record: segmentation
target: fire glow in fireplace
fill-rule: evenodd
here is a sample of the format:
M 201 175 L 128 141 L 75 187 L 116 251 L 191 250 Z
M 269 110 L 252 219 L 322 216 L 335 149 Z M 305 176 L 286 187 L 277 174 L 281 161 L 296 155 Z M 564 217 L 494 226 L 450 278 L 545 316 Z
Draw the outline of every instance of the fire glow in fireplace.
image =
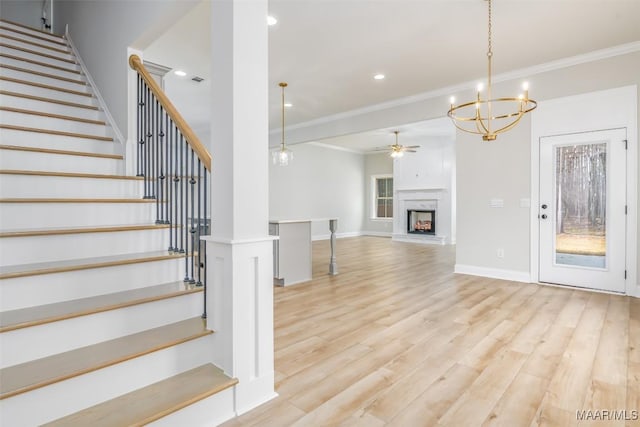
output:
M 413 234 L 424 234 L 435 235 L 436 228 L 435 227 L 435 210 L 407 210 L 407 232 Z

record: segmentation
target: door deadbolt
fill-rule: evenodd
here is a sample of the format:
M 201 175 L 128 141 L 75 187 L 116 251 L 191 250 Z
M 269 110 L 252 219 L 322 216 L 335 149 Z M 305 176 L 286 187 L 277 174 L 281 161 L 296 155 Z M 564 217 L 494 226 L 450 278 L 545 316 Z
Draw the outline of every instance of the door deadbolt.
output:
M 541 217 L 543 219 L 547 219 L 547 215 L 546 214 L 542 214 Z
M 541 207 L 543 209 L 547 209 L 548 205 L 547 207 L 547 204 L 542 204 Z

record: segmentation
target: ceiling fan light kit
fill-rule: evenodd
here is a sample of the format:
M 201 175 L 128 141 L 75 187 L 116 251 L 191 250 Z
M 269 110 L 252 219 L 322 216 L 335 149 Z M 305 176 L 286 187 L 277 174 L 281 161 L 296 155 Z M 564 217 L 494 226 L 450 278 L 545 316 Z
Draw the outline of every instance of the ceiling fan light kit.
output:
M 487 53 L 488 69 L 488 74 L 486 92 L 486 98 L 481 97 L 485 85 L 479 84 L 477 88 L 477 95 L 475 100 L 457 105 L 455 105 L 455 98 L 451 97 L 448 115 L 459 130 L 470 133 L 482 135 L 483 141 L 492 141 L 496 139 L 498 134 L 505 132 L 516 126 L 523 116 L 536 108 L 537 104 L 535 100 L 530 99 L 528 91 L 529 87 L 527 81 L 522 85 L 523 93 L 516 97 L 510 97 L 492 98 L 492 61 L 493 57 L 492 44 L 492 0 L 488 0 L 488 49 Z

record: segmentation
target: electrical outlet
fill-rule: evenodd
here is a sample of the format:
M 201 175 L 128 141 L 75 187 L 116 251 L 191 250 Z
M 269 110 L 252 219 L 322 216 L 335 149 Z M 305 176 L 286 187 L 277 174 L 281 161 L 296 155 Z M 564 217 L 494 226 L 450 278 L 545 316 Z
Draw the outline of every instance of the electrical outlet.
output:
M 502 248 L 498 248 L 497 251 L 497 257 L 500 258 L 504 258 L 504 249 Z

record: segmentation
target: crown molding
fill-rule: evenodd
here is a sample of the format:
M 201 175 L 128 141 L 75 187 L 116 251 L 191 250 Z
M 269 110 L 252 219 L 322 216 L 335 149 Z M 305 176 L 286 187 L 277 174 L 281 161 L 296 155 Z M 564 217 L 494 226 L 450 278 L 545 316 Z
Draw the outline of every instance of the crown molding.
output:
M 624 44 L 569 57 L 499 74 L 493 76 L 493 82 L 496 83 L 528 77 L 534 75 L 610 58 L 640 51 L 640 40 Z M 388 109 L 453 94 L 461 91 L 474 89 L 479 79 L 474 80 L 433 90 L 364 107 L 318 118 L 285 127 L 285 131 L 290 131 L 327 123 L 356 116 Z M 269 134 L 278 134 L 280 130 L 273 130 Z

